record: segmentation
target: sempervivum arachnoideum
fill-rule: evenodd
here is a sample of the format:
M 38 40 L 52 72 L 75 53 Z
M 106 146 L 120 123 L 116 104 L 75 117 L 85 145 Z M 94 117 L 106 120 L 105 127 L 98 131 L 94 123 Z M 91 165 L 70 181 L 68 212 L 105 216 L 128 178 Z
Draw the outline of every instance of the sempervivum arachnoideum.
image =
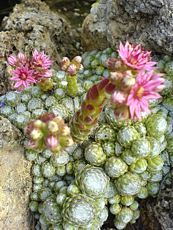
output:
M 64 223 L 65 227 L 68 223 L 71 226 L 81 227 L 85 228 L 92 225 L 93 220 L 94 221 L 96 214 L 93 200 L 90 198 L 84 195 L 80 194 L 77 195 L 72 197 L 67 198 L 64 203 L 63 208 L 63 212 L 62 210 Z
M 108 190 L 109 182 L 109 178 L 106 174 L 102 168 L 93 166 L 87 165 L 80 171 L 79 175 L 77 175 L 76 180 L 77 183 L 79 188 L 81 189 L 82 193 L 86 194 L 86 195 L 94 198 L 105 197 L 106 191 Z
M 137 198 L 144 199 L 150 195 L 155 196 L 159 190 L 159 183 L 163 177 L 169 170 L 169 166 L 165 159 L 167 154 L 173 155 L 172 138 L 172 108 L 170 99 L 164 98 L 163 103 L 153 107 L 153 113 L 140 121 L 121 121 L 115 120 L 114 111 L 110 105 L 106 107 L 97 127 L 93 132 L 87 144 L 77 145 L 74 148 L 66 149 L 55 154 L 49 148 L 42 151 L 26 150 L 26 157 L 34 163 L 32 170 L 33 178 L 33 191 L 30 197 L 31 199 L 30 208 L 38 221 L 37 229 L 63 229 L 67 230 L 72 229 L 76 230 L 83 229 L 94 230 L 99 229 L 107 218 L 108 212 L 106 206 L 108 201 L 110 205 L 110 212 L 115 215 L 114 225 L 118 229 L 124 229 L 129 222 L 134 223 L 139 216 L 139 212 Z M 111 49 L 107 49 L 102 52 L 92 51 L 84 54 L 82 63 L 84 67 L 79 70 L 76 74 L 76 79 L 72 79 L 74 75 L 68 76 L 66 71 L 53 72 L 53 83 L 50 88 L 45 87 L 45 82 L 42 82 L 41 87 L 33 85 L 21 92 L 11 91 L 4 96 L 0 97 L 0 102 L 4 102 L 3 106 L 0 106 L 0 113 L 5 116 L 14 123 L 17 127 L 22 128 L 32 119 L 36 118 L 46 112 L 50 112 L 62 117 L 68 122 L 75 112 L 79 110 L 81 102 L 85 99 L 86 91 L 94 84 L 100 81 L 100 76 L 107 78 L 109 77 L 111 70 L 107 68 L 107 59 L 111 57 L 115 60 L 119 56 Z M 163 92 L 164 97 L 171 94 L 172 88 L 172 66 L 169 60 L 165 60 L 162 69 L 168 75 L 166 88 Z M 72 93 L 71 82 L 77 79 L 74 92 Z M 165 151 L 166 145 L 166 141 L 168 141 L 168 147 Z M 84 137 L 82 132 L 80 138 Z M 70 88 L 67 90 L 68 84 Z M 76 92 L 76 85 L 78 88 Z

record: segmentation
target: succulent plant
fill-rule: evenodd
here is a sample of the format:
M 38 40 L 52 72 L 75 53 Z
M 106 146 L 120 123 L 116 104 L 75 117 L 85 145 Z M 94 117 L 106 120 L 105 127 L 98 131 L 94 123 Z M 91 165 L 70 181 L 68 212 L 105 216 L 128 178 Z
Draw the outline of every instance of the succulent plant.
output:
M 113 178 L 117 178 L 124 174 L 126 171 L 127 173 L 128 167 L 124 161 L 117 157 L 111 157 L 107 159 L 105 166 L 105 170 L 109 177 Z
M 151 151 L 150 142 L 145 138 L 141 138 L 139 139 L 134 141 L 132 145 L 132 149 L 131 147 L 133 154 L 137 157 L 145 157 L 149 155 Z
M 121 222 L 127 223 L 131 221 L 133 216 L 133 212 L 130 208 L 126 207 L 123 207 L 120 212 L 119 212 L 117 216 L 117 220 Z
M 95 208 L 92 199 L 84 195 L 80 194 L 77 195 L 72 197 L 67 198 L 63 206 L 63 212 L 62 210 L 63 215 L 63 219 L 70 224 L 79 227 L 86 227 L 92 223 L 94 219 L 96 214 L 95 212 Z
M 158 138 L 165 134 L 167 127 L 167 122 L 165 118 L 159 114 L 151 114 L 153 115 L 149 116 L 146 122 L 146 126 L 148 133 L 152 136 L 156 138 Z
M 90 163 L 92 165 L 99 166 L 104 164 L 106 160 L 106 155 L 103 151 L 101 144 L 97 143 L 92 142 L 94 143 L 89 144 L 86 148 L 84 153 L 86 161 Z
M 109 182 L 109 178 L 105 173 L 102 168 L 101 168 L 88 165 L 82 169 L 77 177 L 76 176 L 77 183 L 82 192 L 88 196 L 93 197 L 93 198 L 105 196 L 105 194 L 108 188 Z
M 173 162 L 172 127 L 173 118 L 171 93 L 173 89 L 172 73 L 170 61 L 163 61 L 162 70 L 167 73 L 167 85 L 162 93 L 164 102 L 150 102 L 152 114 L 143 116 L 140 121 L 124 120 L 119 119 L 130 117 L 130 110 L 119 105 L 119 95 L 122 100 L 125 95 L 118 92 L 113 93 L 116 74 L 115 68 L 117 63 L 118 54 L 111 49 L 107 49 L 103 51 L 94 51 L 83 54 L 81 64 L 85 67 L 80 69 L 79 63 L 70 62 L 65 70 L 55 71 L 52 78 L 48 78 L 48 83 L 44 80 L 37 85 L 33 85 L 21 92 L 11 91 L 4 96 L 0 98 L 0 102 L 4 102 L 2 107 L 0 104 L 0 114 L 6 117 L 19 128 L 23 129 L 29 121 L 36 122 L 29 133 L 38 126 L 41 120 L 46 125 L 46 131 L 42 137 L 42 130 L 38 128 L 33 136 L 41 140 L 41 149 L 26 149 L 25 154 L 27 159 L 33 162 L 32 172 L 33 180 L 33 190 L 30 196 L 31 201 L 29 206 L 37 219 L 37 229 L 77 230 L 81 229 L 90 230 L 96 230 L 101 228 L 108 215 L 108 208 L 115 217 L 114 224 L 117 229 L 124 229 L 129 222 L 134 224 L 139 215 L 139 206 L 138 199 L 144 199 L 150 196 L 156 196 L 160 188 L 159 184 L 165 174 L 169 172 L 171 161 Z M 68 141 L 70 137 L 66 125 L 73 127 L 71 133 L 75 141 L 80 142 L 69 147 L 69 142 L 57 149 L 52 148 L 53 140 L 49 138 L 49 142 L 44 142 L 47 132 L 54 133 L 56 125 L 50 123 L 55 121 L 60 115 L 67 123 L 60 122 L 60 126 L 66 129 Z M 133 83 L 134 79 L 130 72 L 125 72 L 126 82 L 121 82 L 119 74 L 118 78 L 123 85 Z M 49 126 L 42 118 L 46 112 L 55 114 L 49 119 Z M 77 71 L 74 76 L 71 71 L 75 69 L 67 69 L 72 64 L 77 64 Z M 125 64 L 119 63 L 125 70 L 130 69 Z M 139 70 L 134 69 L 134 75 Z M 111 81 L 107 80 L 111 75 Z M 59 140 L 57 133 L 55 137 Z M 107 100 L 109 104 L 105 105 Z M 139 94 L 143 92 L 139 90 Z M 60 137 L 63 129 L 61 129 Z
M 140 191 L 141 187 L 141 180 L 139 176 L 137 176 L 139 175 L 134 173 L 128 172 L 126 173 L 118 178 L 118 179 L 115 180 L 115 184 L 117 188 L 117 189 L 121 195 L 135 195 Z
M 129 127 L 124 127 L 121 129 L 119 131 L 117 135 L 117 139 L 119 142 L 123 147 L 127 147 L 131 146 L 132 142 L 139 138 L 140 136 L 136 129 L 132 126 L 127 126 Z
M 116 133 L 114 129 L 110 128 L 112 127 L 107 124 L 102 124 L 104 125 L 100 125 L 100 126 L 96 132 L 95 134 L 95 138 L 96 142 L 101 142 L 101 141 L 105 142 L 108 141 L 112 140 L 110 141 L 115 141 L 116 137 Z
M 42 205 L 39 209 L 40 214 L 44 217 L 46 221 L 49 225 L 53 224 L 57 224 L 61 222 L 62 219 L 60 207 L 56 204 L 56 200 L 53 199 L 55 198 L 49 198 L 45 201 L 44 201 Z
M 130 170 L 135 173 L 139 173 L 139 174 L 144 172 L 146 170 L 148 165 L 146 160 L 142 158 L 138 159 L 135 163 L 131 164 L 130 169 Z

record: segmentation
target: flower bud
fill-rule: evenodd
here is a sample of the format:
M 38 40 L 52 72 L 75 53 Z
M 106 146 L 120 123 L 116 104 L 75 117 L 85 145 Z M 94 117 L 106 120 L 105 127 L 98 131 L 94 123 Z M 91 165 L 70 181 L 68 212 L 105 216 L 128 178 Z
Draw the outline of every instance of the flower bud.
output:
M 64 120 L 59 116 L 55 117 L 52 121 L 54 121 L 58 126 L 60 131 L 62 128 L 63 126 L 64 128 L 65 123 L 64 125 Z
M 38 147 L 38 143 L 36 141 L 30 140 L 29 140 L 26 147 L 32 149 L 36 149 Z
M 65 136 L 69 135 L 70 133 L 70 128 L 68 126 L 64 126 L 64 127 L 62 131 L 62 135 Z
M 42 134 L 41 130 L 38 129 L 34 129 L 32 130 L 30 135 L 33 140 L 40 140 L 43 136 L 43 132 Z
M 68 57 L 63 57 L 60 63 L 61 69 L 61 70 L 65 70 L 63 71 L 67 70 L 68 66 L 70 65 L 70 61 Z
M 124 86 L 131 87 L 136 83 L 135 77 L 134 79 L 134 76 L 130 70 L 129 70 L 125 72 L 125 75 L 123 79 L 123 83 L 126 85 Z
M 73 61 L 79 63 L 81 63 L 82 59 L 82 57 L 80 56 L 75 56 L 72 61 L 73 63 Z
M 18 53 L 17 58 L 18 56 L 19 62 L 20 62 L 24 64 L 25 64 L 26 60 L 27 60 L 26 56 L 22 53 L 20 53 L 22 52 Z
M 8 64 L 12 66 L 16 66 L 17 60 L 17 59 L 14 55 L 10 55 L 7 59 Z
M 122 66 L 122 61 L 117 59 L 118 58 L 112 58 L 114 57 L 108 59 L 106 64 L 109 70 L 115 71 L 116 70 Z
M 13 69 L 14 70 L 12 66 L 10 65 L 8 65 L 6 69 L 6 71 L 11 77 L 12 74 Z
M 51 148 L 49 149 L 53 150 L 57 148 L 59 143 L 58 142 L 57 138 L 55 136 L 51 135 L 47 137 L 46 140 L 46 144 L 47 148 Z
M 69 136 L 62 136 L 59 138 L 61 147 L 64 147 L 62 148 L 67 147 L 73 145 L 74 142 L 73 141 L 71 137 Z
M 73 139 L 70 137 L 68 139 L 68 146 L 72 146 L 74 143 Z
M 75 64 L 70 64 L 67 70 L 67 73 L 72 76 L 76 74 L 77 73 L 77 69 Z
M 123 74 L 119 72 L 110 72 L 110 76 L 111 80 L 116 81 L 121 81 L 123 78 Z
M 48 129 L 53 133 L 60 131 L 59 130 L 58 124 L 54 121 L 49 121 L 48 124 Z
M 42 121 L 38 119 L 39 120 L 34 121 L 34 127 L 39 129 L 40 128 L 41 128 L 45 126 L 43 122 Z
M 127 96 L 127 94 L 123 92 L 119 91 L 115 91 L 112 96 L 112 102 L 116 104 L 119 103 L 117 104 L 122 104 L 126 102 Z
M 117 120 L 121 121 L 124 120 L 128 120 L 129 118 L 129 110 L 127 106 L 122 106 L 117 108 L 114 110 L 114 113 Z

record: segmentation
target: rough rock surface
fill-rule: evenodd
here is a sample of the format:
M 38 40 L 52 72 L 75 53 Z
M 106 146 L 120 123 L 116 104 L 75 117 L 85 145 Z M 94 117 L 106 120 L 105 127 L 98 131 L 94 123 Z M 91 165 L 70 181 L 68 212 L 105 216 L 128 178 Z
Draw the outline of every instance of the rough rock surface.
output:
M 35 48 L 38 50 L 43 50 L 55 61 L 54 64 L 56 65 L 60 58 L 60 56 L 73 54 L 76 50 L 75 49 L 75 42 L 72 38 L 73 34 L 71 32 L 70 26 L 68 22 L 62 16 L 55 12 L 51 11 L 47 5 L 39 0 L 23 0 L 21 4 L 17 4 L 14 8 L 12 13 L 7 17 L 5 17 L 3 21 L 1 26 L 0 39 L 0 70 L 1 68 L 0 77 L 0 94 L 4 94 L 5 91 L 8 85 L 4 75 L 5 67 L 5 62 L 8 55 L 15 52 L 22 51 L 26 53 L 31 53 Z
M 118 44 L 120 40 L 124 41 L 128 40 L 132 42 L 142 43 L 147 48 L 149 48 L 155 51 L 172 55 L 173 53 L 173 4 L 172 0 L 104 0 L 100 0 L 99 2 L 95 3 L 90 13 L 85 20 L 83 24 L 83 37 L 84 45 L 89 49 L 93 49 L 97 48 L 102 49 L 110 46 L 113 47 Z
M 170 187 L 166 187 L 160 194 L 158 197 L 156 204 L 154 208 L 154 214 L 157 220 L 161 226 L 162 228 L 162 230 L 166 230 L 173 229 L 173 180 L 172 183 Z M 173 177 L 173 172 L 172 175 Z
M 5 229 L 12 230 L 31 230 L 31 221 L 28 208 L 28 203 L 29 195 L 31 191 L 32 182 L 31 178 L 30 173 L 31 164 L 24 159 L 23 149 L 17 141 L 18 136 L 19 132 L 15 129 L 7 119 L 0 117 L 0 178 L 0 229 L 5 230 Z

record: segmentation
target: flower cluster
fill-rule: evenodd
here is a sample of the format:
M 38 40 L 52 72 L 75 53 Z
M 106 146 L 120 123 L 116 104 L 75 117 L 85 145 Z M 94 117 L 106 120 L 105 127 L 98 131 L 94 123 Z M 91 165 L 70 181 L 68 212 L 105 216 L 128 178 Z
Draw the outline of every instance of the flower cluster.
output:
M 115 109 L 115 114 L 118 119 L 125 119 L 130 118 L 134 120 L 141 119 L 142 112 L 149 113 L 149 103 L 153 100 L 157 99 L 161 97 L 159 93 L 164 87 L 164 78 L 162 78 L 163 74 L 157 73 L 156 64 L 155 62 L 151 61 L 151 53 L 146 51 L 139 45 L 132 45 L 127 42 L 124 46 L 121 42 L 118 51 L 120 58 L 112 58 L 108 59 L 107 63 L 108 67 L 111 71 L 110 78 L 116 89 L 112 95 L 111 101 Z
M 73 58 L 71 62 L 70 59 L 67 57 L 63 57 L 60 63 L 60 66 L 62 70 L 67 72 L 68 74 L 68 75 L 72 76 L 76 75 L 77 71 L 83 69 L 83 65 L 81 63 L 82 59 L 81 56 L 77 56 Z
M 64 120 L 60 117 L 53 114 L 45 113 L 35 120 L 30 122 L 27 126 L 25 130 L 26 135 L 29 137 L 29 142 L 27 147 L 33 149 L 42 150 L 46 148 L 51 150 L 53 152 L 58 152 L 63 149 L 73 144 L 73 141 L 70 135 L 70 130 L 68 126 L 64 123 Z
M 81 64 L 82 60 L 81 56 L 77 56 L 73 58 L 71 62 L 68 57 L 63 57 L 63 58 L 60 64 L 61 69 L 67 73 L 67 83 L 68 81 L 67 88 L 67 94 L 72 97 L 74 97 L 76 96 L 78 92 L 77 77 L 76 75 L 78 71 L 83 69 L 83 65 Z
M 43 52 L 38 52 L 36 49 L 33 53 L 31 58 L 28 58 L 25 54 L 21 53 L 20 52 L 17 56 L 13 55 L 10 55 L 7 60 L 7 61 L 11 68 L 10 69 L 9 74 L 13 76 L 9 80 L 15 81 L 14 88 L 18 89 L 20 91 L 26 88 L 31 84 L 39 82 L 43 79 L 48 78 L 52 76 L 52 72 L 50 68 L 52 64 L 52 62 L 48 56 Z

